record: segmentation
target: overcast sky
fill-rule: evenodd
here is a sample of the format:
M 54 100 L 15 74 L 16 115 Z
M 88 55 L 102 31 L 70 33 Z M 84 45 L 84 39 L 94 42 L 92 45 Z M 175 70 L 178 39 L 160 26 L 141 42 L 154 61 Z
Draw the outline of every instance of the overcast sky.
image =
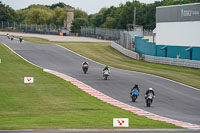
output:
M 126 2 L 127 1 L 132 1 L 134 0 L 0 0 L 4 4 L 8 5 L 14 9 L 16 10 L 24 8 L 27 8 L 29 5 L 34 4 L 50 5 L 53 4 L 60 2 L 62 2 L 68 5 L 71 5 L 72 7 L 79 8 L 85 11 L 89 14 L 97 13 L 101 8 L 106 7 L 115 6 L 119 6 L 120 3 L 125 4 Z M 140 2 L 147 3 L 153 3 L 155 0 L 139 0 Z M 160 1 L 161 0 L 156 0 L 158 1 Z

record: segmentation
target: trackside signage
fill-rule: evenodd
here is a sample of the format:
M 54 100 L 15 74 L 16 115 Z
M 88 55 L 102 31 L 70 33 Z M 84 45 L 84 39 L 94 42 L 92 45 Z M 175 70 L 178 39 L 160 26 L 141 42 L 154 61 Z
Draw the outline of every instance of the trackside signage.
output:
M 0 65 L 1 63 L 1 57 L 0 59 Z
M 24 83 L 34 83 L 34 77 L 24 77 Z
M 113 127 L 129 127 L 129 122 L 128 118 L 113 118 Z
M 196 3 L 192 4 L 178 5 L 173 6 L 159 7 L 156 8 L 156 21 L 157 23 L 164 22 L 177 22 L 194 21 L 200 21 L 200 3 Z

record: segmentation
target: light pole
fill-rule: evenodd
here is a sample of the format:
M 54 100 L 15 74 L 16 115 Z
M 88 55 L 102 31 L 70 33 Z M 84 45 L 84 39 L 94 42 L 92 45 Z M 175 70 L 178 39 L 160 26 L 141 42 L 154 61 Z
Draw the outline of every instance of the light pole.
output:
M 135 1 L 137 0 L 133 0 L 134 6 L 134 11 L 133 22 L 133 26 L 135 26 L 136 22 L 136 10 Z

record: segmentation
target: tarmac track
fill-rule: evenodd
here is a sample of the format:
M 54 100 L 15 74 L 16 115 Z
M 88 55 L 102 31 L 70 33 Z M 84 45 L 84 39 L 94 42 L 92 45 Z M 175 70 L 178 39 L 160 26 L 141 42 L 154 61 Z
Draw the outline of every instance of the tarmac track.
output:
M 115 68 L 111 68 L 111 75 L 107 81 L 103 80 L 102 75 L 102 68 L 105 66 L 86 59 L 58 46 L 51 44 L 35 44 L 28 42 L 24 42 L 20 44 L 19 41 L 15 40 L 11 41 L 5 37 L 0 37 L 0 41 L 2 42 L 29 61 L 44 68 L 49 69 L 63 73 L 68 75 L 81 81 L 99 91 L 109 96 L 122 102 L 139 108 L 155 114 L 182 121 L 200 125 L 200 91 L 184 85 L 180 84 L 161 78 L 154 76 L 136 72 L 117 69 Z M 145 91 L 150 87 L 154 88 L 156 96 L 153 103 L 151 108 L 147 108 L 145 105 L 144 96 Z M 140 95 L 136 102 L 137 103 L 132 103 L 129 94 L 130 89 L 136 82 L 141 89 Z M 87 61 L 91 64 L 88 72 L 85 76 L 81 69 L 81 64 L 83 61 Z

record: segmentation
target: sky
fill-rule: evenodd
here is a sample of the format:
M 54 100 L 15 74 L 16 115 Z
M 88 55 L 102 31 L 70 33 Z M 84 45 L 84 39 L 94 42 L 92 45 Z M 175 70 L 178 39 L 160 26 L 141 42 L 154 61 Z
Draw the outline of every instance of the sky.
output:
M 93 14 L 99 12 L 100 9 L 106 7 L 115 6 L 115 7 L 119 6 L 120 3 L 125 4 L 126 2 L 127 1 L 132 1 L 134 0 L 0 0 L 4 4 L 8 5 L 14 9 L 16 10 L 26 8 L 30 5 L 35 4 L 47 5 L 51 5 L 57 3 L 62 2 L 73 7 L 78 8 L 82 10 L 87 12 L 89 14 Z M 140 2 L 145 3 L 153 3 L 155 0 L 139 0 Z M 161 0 L 156 0 L 158 1 L 160 1 Z

